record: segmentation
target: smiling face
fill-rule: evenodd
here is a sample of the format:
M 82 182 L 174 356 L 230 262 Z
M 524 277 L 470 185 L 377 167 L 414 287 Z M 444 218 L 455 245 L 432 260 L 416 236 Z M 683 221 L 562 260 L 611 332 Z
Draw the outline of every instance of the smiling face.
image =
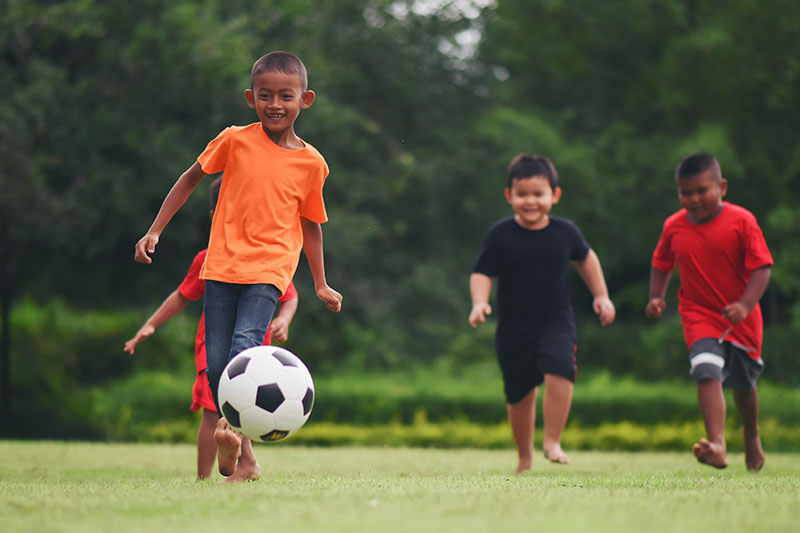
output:
M 715 167 L 711 167 L 699 174 L 678 178 L 677 183 L 680 202 L 682 207 L 686 209 L 690 220 L 694 223 L 703 223 L 711 221 L 721 210 L 723 206 L 722 200 L 727 192 L 727 181 L 722 179 Z
M 312 106 L 315 92 L 303 89 L 303 85 L 300 75 L 296 73 L 289 73 L 276 70 L 268 70 L 259 73 L 252 78 L 252 89 L 245 90 L 245 96 L 250 107 L 255 109 L 264 130 L 273 141 L 280 146 L 294 149 L 302 147 L 302 143 L 295 135 L 293 126 L 301 110 Z
M 510 188 L 505 189 L 505 196 L 515 213 L 515 220 L 523 227 L 527 229 L 542 229 L 549 224 L 549 213 L 553 205 L 559 201 L 561 194 L 561 190 L 558 186 L 553 190 L 547 177 L 543 176 L 534 176 L 512 180 Z

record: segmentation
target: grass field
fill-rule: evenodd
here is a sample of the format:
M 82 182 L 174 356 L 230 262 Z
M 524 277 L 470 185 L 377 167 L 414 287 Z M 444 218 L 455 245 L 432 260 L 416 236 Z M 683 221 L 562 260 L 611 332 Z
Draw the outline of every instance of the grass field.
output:
M 0 441 L 0 530 L 6 533 L 21 531 L 53 532 L 260 531 L 368 531 L 372 532 L 507 531 L 692 531 L 715 532 L 754 531 L 797 531 L 800 494 L 800 454 L 767 454 L 767 465 L 758 475 L 746 472 L 741 454 L 732 454 L 730 468 L 720 472 L 696 463 L 690 453 L 623 453 L 573 452 L 571 466 L 550 465 L 538 457 L 533 472 L 520 476 L 509 474 L 515 460 L 513 451 L 388 448 L 258 446 L 256 451 L 264 473 L 260 481 L 231 486 L 194 480 L 195 451 L 192 445 L 120 444 Z

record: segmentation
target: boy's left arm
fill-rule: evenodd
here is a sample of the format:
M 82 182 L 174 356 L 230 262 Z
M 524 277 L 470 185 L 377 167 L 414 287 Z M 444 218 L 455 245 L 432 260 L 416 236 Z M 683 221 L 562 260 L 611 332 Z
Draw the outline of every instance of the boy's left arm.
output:
M 323 250 L 322 232 L 320 224 L 301 217 L 301 224 L 303 236 L 303 249 L 306 255 L 315 285 L 315 290 L 318 297 L 324 302 L 330 311 L 338 313 L 341 309 L 342 301 L 342 295 L 330 287 L 327 283 L 325 274 Z
M 593 305 L 593 309 L 598 316 L 602 325 L 606 325 L 610 324 L 614 321 L 616 312 L 613 304 L 609 297 L 608 292 L 599 259 L 594 251 L 590 249 L 587 255 L 583 260 L 574 262 L 576 269 L 594 297 Z
M 763 296 L 769 281 L 771 274 L 771 266 L 764 266 L 753 271 L 741 297 L 740 301 L 731 303 L 725 306 L 722 312 L 723 316 L 734 324 L 738 324 L 744 320 Z

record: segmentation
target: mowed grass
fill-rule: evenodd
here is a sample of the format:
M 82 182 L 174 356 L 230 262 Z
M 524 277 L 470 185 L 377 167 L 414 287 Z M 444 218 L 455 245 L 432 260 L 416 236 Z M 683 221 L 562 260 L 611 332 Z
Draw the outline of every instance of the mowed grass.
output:
M 510 473 L 515 461 L 514 451 L 408 449 L 404 448 L 315 448 L 259 445 L 256 450 L 263 472 L 262 480 L 233 486 L 219 484 L 220 477 L 202 483 L 194 478 L 195 449 L 190 445 L 166 445 L 0 441 L 0 531 L 72 532 L 243 531 L 368 531 L 372 532 L 511 531 L 703 531 L 797 531 L 800 496 L 800 454 L 767 454 L 767 465 L 758 475 L 746 472 L 741 454 L 732 454 L 730 467 L 722 472 L 697 464 L 690 453 L 625 453 L 573 452 L 570 466 L 552 465 L 537 457 L 533 472 L 519 476 Z

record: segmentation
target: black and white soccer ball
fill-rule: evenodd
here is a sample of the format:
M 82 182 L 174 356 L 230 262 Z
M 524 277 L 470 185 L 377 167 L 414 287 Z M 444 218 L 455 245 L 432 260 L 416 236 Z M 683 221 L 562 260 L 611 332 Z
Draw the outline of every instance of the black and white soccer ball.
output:
M 310 372 L 298 357 L 284 348 L 273 346 L 257 346 L 243 351 L 229 361 L 223 372 L 218 389 L 218 398 L 222 414 L 232 428 L 254 441 L 271 442 L 286 438 L 302 427 L 309 417 L 314 403 L 314 385 Z

